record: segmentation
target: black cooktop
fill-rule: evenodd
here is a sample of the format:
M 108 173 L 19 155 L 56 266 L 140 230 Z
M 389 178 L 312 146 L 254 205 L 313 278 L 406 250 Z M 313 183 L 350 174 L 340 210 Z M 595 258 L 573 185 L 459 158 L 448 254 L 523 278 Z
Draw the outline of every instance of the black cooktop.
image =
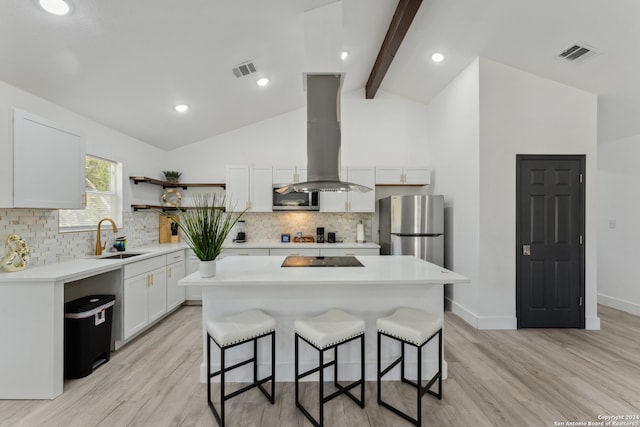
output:
M 281 266 L 282 267 L 363 267 L 363 264 L 358 259 L 353 256 L 287 256 Z

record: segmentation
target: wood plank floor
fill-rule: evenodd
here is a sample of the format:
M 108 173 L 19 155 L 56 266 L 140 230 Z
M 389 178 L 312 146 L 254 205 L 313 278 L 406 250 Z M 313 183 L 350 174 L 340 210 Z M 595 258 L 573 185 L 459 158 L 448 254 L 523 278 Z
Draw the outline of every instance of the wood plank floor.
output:
M 593 422 L 603 415 L 640 415 L 640 318 L 600 305 L 601 331 L 566 329 L 536 329 L 512 331 L 477 331 L 449 312 L 445 319 L 445 356 L 449 364 L 449 378 L 444 385 L 444 397 L 442 402 L 425 395 L 423 408 L 424 426 L 555 426 L 554 422 L 578 421 Z M 207 406 L 205 385 L 198 383 L 198 369 L 201 359 L 200 306 L 189 306 L 181 309 L 163 321 L 154 329 L 114 354 L 109 362 L 84 379 L 66 381 L 64 394 L 53 401 L 0 401 L 0 426 L 217 426 Z M 270 405 L 256 389 L 227 402 L 228 426 L 310 426 L 295 406 L 293 383 L 277 383 L 275 406 Z M 401 426 L 409 424 L 377 405 L 375 397 L 375 382 L 367 383 L 366 408 L 362 410 L 346 397 L 337 398 L 325 406 L 326 426 Z M 394 381 L 384 386 L 396 402 L 413 402 L 411 389 Z

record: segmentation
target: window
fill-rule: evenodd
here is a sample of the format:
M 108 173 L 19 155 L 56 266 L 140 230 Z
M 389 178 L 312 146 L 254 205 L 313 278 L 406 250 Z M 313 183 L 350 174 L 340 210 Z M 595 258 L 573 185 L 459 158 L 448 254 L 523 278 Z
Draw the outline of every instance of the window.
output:
M 85 161 L 86 207 L 81 210 L 59 210 L 59 232 L 90 231 L 96 230 L 99 220 L 106 217 L 112 218 L 118 226 L 122 227 L 122 168 L 120 163 L 87 155 Z

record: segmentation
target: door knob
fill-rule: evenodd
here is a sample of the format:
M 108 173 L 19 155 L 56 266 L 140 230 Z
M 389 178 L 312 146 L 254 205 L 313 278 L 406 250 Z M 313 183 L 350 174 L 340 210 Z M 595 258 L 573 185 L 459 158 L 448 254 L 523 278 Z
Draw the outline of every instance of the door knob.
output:
M 522 255 L 525 256 L 530 256 L 530 245 L 523 245 L 522 250 Z

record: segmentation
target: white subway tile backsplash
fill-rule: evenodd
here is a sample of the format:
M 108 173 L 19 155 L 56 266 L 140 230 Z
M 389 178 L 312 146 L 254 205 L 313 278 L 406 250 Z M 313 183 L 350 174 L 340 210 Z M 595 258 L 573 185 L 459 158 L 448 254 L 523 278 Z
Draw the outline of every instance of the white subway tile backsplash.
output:
M 7 252 L 4 244 L 10 234 L 20 234 L 27 243 L 31 252 L 30 267 L 72 260 L 93 254 L 95 247 L 95 232 L 58 233 L 58 210 L 10 209 L 0 209 L 0 258 Z M 371 240 L 372 232 L 372 214 L 360 213 L 277 212 L 272 213 L 247 213 L 243 216 L 248 242 L 278 242 L 282 233 L 289 233 L 293 239 L 297 231 L 316 238 L 316 227 L 324 227 L 326 240 L 328 232 L 335 232 L 337 240 L 351 242 L 356 240 L 356 226 L 361 220 L 365 226 L 365 235 L 367 240 Z M 116 236 L 127 236 L 127 248 L 156 244 L 159 238 L 159 214 L 155 212 L 130 212 L 124 212 L 124 225 L 117 233 L 113 233 L 109 227 L 102 228 L 101 240 L 107 243 L 107 248 L 111 246 Z

